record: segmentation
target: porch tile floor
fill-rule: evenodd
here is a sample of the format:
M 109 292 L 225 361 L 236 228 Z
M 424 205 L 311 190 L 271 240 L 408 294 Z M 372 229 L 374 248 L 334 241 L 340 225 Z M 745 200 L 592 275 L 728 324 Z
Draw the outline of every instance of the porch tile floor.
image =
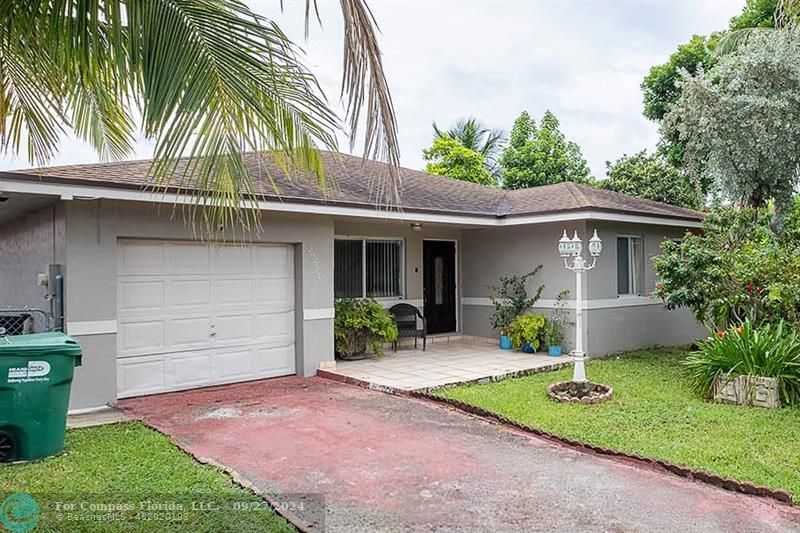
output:
M 387 349 L 383 357 L 354 361 L 337 361 L 335 369 L 327 369 L 328 372 L 380 386 L 404 390 L 424 389 L 484 379 L 495 380 L 512 374 L 568 364 L 572 362 L 571 356 L 551 357 L 541 353 L 533 354 L 502 350 L 492 345 L 468 342 L 430 343 L 425 351 L 402 346 L 397 352 Z

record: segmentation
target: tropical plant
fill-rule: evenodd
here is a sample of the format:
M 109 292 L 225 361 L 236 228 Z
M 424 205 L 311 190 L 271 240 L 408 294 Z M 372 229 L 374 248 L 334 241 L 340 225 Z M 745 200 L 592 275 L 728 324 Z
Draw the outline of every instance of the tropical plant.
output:
M 383 355 L 382 343 L 393 342 L 397 339 L 398 331 L 391 315 L 376 301 L 372 299 L 364 299 L 344 298 L 335 300 L 334 336 L 336 353 L 344 359 L 363 355 L 369 347 L 376 355 Z
M 632 156 L 624 156 L 613 163 L 607 162 L 607 179 L 598 181 L 599 185 L 606 189 L 630 195 L 679 206 L 691 208 L 699 208 L 702 204 L 700 187 L 691 181 L 687 175 L 670 164 L 660 153 L 649 154 L 644 150 Z
M 697 320 L 714 330 L 725 330 L 729 325 L 748 320 L 756 326 L 781 320 L 797 323 L 800 319 L 800 232 L 795 231 L 796 222 L 800 209 L 787 216 L 786 230 L 778 237 L 772 230 L 772 209 L 739 209 L 729 206 L 711 211 L 704 221 L 703 230 L 695 234 L 687 233 L 681 241 L 666 240 L 662 244 L 662 253 L 653 260 L 659 279 L 653 294 L 662 299 L 668 309 L 683 307 L 690 309 Z
M 458 180 L 471 182 L 489 186 L 497 186 L 496 180 L 486 168 L 484 156 L 480 153 L 464 147 L 455 140 L 448 138 L 441 138 L 435 140 L 431 147 L 423 151 L 423 156 L 427 163 L 425 170 L 430 173 L 450 177 Z
M 548 110 L 544 115 L 538 127 L 535 120 L 525 111 L 516 120 L 512 129 L 509 145 L 503 150 L 500 160 L 502 171 L 503 187 L 507 189 L 518 189 L 569 181 L 585 183 L 591 181 L 590 170 L 577 144 L 567 139 L 559 128 L 559 120 Z
M 560 346 L 563 342 L 566 336 L 566 327 L 572 324 L 567 320 L 566 309 L 566 298 L 569 294 L 569 290 L 563 290 L 557 295 L 555 303 L 550 315 L 546 322 L 542 332 L 542 342 L 548 346 Z
M 434 141 L 441 139 L 452 139 L 465 148 L 483 155 L 484 167 L 496 178 L 499 177 L 500 170 L 497 158 L 505 143 L 506 138 L 504 130 L 498 129 L 490 129 L 475 118 L 471 117 L 466 119 L 459 119 L 450 129 L 442 130 L 433 122 Z
M 155 143 L 151 186 L 194 190 L 193 205 L 207 207 L 202 217 L 212 228 L 221 222 L 257 223 L 256 189 L 242 152 L 248 150 L 274 159 L 285 173 L 310 172 L 324 185 L 325 172 L 317 146 L 335 149 L 339 120 L 324 98 L 312 73 L 305 68 L 297 48 L 273 21 L 254 12 L 239 0 L 80 1 L 74 0 L 7 0 L 0 4 L 0 141 L 5 151 L 26 155 L 32 164 L 46 164 L 57 151 L 62 134 L 70 131 L 93 146 L 103 159 L 120 159 L 132 153 L 136 128 Z M 388 180 L 395 185 L 400 162 L 395 118 L 378 48 L 375 22 L 364 0 L 341 0 L 345 32 L 342 92 L 348 102 L 346 119 L 353 139 L 359 124 L 365 124 L 364 154 L 391 162 Z M 306 14 L 315 0 L 306 0 Z M 396 186 L 384 188 L 396 194 Z
M 782 402 L 789 404 L 800 404 L 800 338 L 795 325 L 781 321 L 755 328 L 749 320 L 739 325 L 732 325 L 728 330 L 712 332 L 710 338 L 699 342 L 698 350 L 690 354 L 684 363 L 690 375 L 694 388 L 703 396 L 710 396 L 718 379 L 730 380 L 739 375 L 777 378 Z
M 507 333 L 511 338 L 512 346 L 515 350 L 522 348 L 524 344 L 528 344 L 533 351 L 539 350 L 540 342 L 540 338 L 546 322 L 544 315 L 540 314 L 523 314 L 518 316 L 509 324 Z
M 534 305 L 541 295 L 545 285 L 540 285 L 533 296 L 529 298 L 527 287 L 528 280 L 536 276 L 543 268 L 540 264 L 534 270 L 524 274 L 518 275 L 501 276 L 498 280 L 497 284 L 489 287 L 490 293 L 490 300 L 494 307 L 494 311 L 490 319 L 491 327 L 500 330 L 501 335 L 506 334 L 508 327 L 515 318 Z

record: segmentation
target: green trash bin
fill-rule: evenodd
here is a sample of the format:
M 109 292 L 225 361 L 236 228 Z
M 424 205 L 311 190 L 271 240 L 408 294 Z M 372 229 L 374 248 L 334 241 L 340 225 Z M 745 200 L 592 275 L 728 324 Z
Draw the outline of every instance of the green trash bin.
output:
M 81 348 L 75 340 L 62 333 L 41 333 L 37 334 L 10 336 L 0 336 L 0 462 L 36 460 L 56 454 L 63 450 L 69 399 L 74 367 L 81 365 Z

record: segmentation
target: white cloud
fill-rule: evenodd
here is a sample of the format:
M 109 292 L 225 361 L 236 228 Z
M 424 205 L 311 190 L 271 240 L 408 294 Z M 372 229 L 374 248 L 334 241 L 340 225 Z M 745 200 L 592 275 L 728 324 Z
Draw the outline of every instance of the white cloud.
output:
M 515 117 L 525 108 L 537 117 L 550 108 L 560 119 L 563 131 L 580 145 L 596 176 L 604 175 L 606 161 L 653 146 L 658 138 L 656 125 L 643 118 L 639 84 L 652 65 L 665 61 L 679 43 L 685 42 L 694 34 L 706 34 L 725 27 L 729 18 L 741 11 L 744 1 L 612 1 L 372 0 L 369 4 L 381 28 L 384 62 L 398 117 L 403 165 L 422 167 L 421 150 L 431 143 L 431 121 L 445 126 L 460 117 L 474 115 L 489 126 L 510 129 Z M 255 10 L 272 18 L 307 51 L 306 63 L 313 69 L 331 102 L 338 103 L 341 66 L 342 26 L 338 0 L 319 0 L 323 28 L 312 20 L 309 40 L 304 40 L 304 0 L 285 1 L 282 13 L 276 1 L 247 1 Z M 54 164 L 97 161 L 90 147 L 68 138 Z M 153 152 L 151 143 L 138 142 L 136 157 L 147 157 Z M 4 159 L 0 168 L 26 167 L 26 161 Z

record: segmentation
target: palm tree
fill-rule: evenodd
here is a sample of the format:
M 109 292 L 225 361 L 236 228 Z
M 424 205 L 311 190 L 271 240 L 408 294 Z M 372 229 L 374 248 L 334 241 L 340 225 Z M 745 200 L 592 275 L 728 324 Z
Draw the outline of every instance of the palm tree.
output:
M 755 27 L 736 29 L 725 34 L 720 40 L 716 48 L 717 54 L 724 54 L 731 53 L 751 40 L 753 36 L 787 29 L 796 28 L 800 25 L 800 0 L 777 0 L 774 16 L 774 23 L 772 27 Z
M 471 117 L 466 119 L 460 119 L 449 129 L 445 131 L 441 130 L 434 121 L 434 139 L 443 138 L 449 138 L 455 140 L 465 147 L 483 155 L 486 168 L 497 178 L 499 171 L 498 157 L 505 143 L 506 137 L 505 132 L 500 129 L 490 129 L 479 122 L 476 118 Z
M 4 0 L 0 5 L 0 139 L 5 151 L 26 155 L 32 165 L 46 164 L 56 154 L 62 133 L 71 131 L 92 145 L 104 160 L 124 158 L 132 153 L 136 129 L 155 141 L 152 171 L 154 187 L 197 188 L 193 205 L 209 207 L 203 214 L 211 224 L 236 221 L 247 225 L 258 220 L 250 208 L 255 200 L 253 178 L 245 168 L 243 150 L 272 156 L 285 172 L 311 172 L 322 185 L 325 174 L 318 148 L 337 149 L 335 134 L 343 126 L 325 99 L 312 73 L 301 63 L 299 50 L 274 22 L 253 12 L 240 0 Z M 396 121 L 377 42 L 377 24 L 364 0 L 340 0 L 345 29 L 342 95 L 347 102 L 345 119 L 350 131 L 351 147 L 360 124 L 365 126 L 364 155 L 390 162 L 385 194 L 396 199 L 399 161 Z M 316 9 L 316 0 L 306 0 L 306 30 L 312 5 Z

